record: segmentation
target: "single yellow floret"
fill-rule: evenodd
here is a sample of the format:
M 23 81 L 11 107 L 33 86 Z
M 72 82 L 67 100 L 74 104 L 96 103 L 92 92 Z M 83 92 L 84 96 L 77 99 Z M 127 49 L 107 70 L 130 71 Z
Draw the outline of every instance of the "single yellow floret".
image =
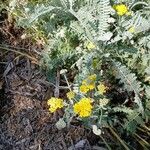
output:
M 85 79 L 82 81 L 82 85 L 87 85 L 87 79 Z
M 99 105 L 102 107 L 106 106 L 108 104 L 109 100 L 109 99 L 104 98 L 99 100 Z
M 88 75 L 88 79 L 92 81 L 95 81 L 97 76 L 98 75 L 94 74 L 89 76 Z
M 88 86 L 86 85 L 81 85 L 80 88 L 80 92 L 85 94 L 90 90 Z
M 134 33 L 135 31 L 135 27 L 130 27 L 128 31 L 131 33 Z
M 87 85 L 89 89 L 89 90 L 93 90 L 95 88 L 95 84 L 94 83 L 90 83 L 92 84 Z
M 97 86 L 99 94 L 104 95 L 102 94 L 106 93 L 107 87 L 102 83 L 101 83 Z
M 47 105 L 49 105 L 50 106 L 49 111 L 52 113 L 56 111 L 58 109 L 63 107 L 64 106 L 63 101 L 62 99 L 53 97 L 47 101 Z
M 97 74 L 94 74 L 87 77 L 87 78 L 82 81 L 82 85 L 80 87 L 80 92 L 84 93 L 88 93 L 87 92 L 94 89 L 95 87 L 95 81 L 97 76 L 95 75 Z
M 88 76 L 87 78 L 82 81 L 82 85 L 92 85 L 90 84 L 94 85 L 94 83 L 96 80 L 97 75 L 95 74 Z
M 122 16 L 126 14 L 128 14 L 128 9 L 126 5 L 122 4 L 116 4 L 118 5 L 114 5 L 113 7 L 116 11 L 118 15 Z
M 88 50 L 90 50 L 96 48 L 96 46 L 91 42 L 90 41 L 87 45 Z
M 67 98 L 69 99 L 73 99 L 75 97 L 75 93 L 73 91 L 69 91 L 67 94 Z
M 91 84 L 87 84 L 89 85 L 82 84 L 80 87 L 80 92 L 84 94 L 85 94 L 89 91 L 94 89 L 95 88 L 95 84 L 93 83 Z
M 80 100 L 80 101 L 76 103 L 73 107 L 74 108 L 74 112 L 80 116 L 81 117 L 89 117 L 91 115 L 93 106 L 92 106 L 91 102 L 92 103 L 91 99 L 89 98 L 83 98 L 81 99 Z

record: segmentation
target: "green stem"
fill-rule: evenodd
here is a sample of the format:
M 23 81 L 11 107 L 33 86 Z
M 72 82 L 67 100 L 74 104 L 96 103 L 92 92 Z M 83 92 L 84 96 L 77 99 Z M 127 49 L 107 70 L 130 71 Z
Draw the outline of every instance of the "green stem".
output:
M 99 122 L 101 126 L 103 112 L 102 107 L 100 110 L 101 114 L 100 115 L 100 121 Z
M 68 86 L 69 90 L 72 91 L 70 87 L 69 81 L 68 80 L 65 74 L 64 73 L 64 77 Z

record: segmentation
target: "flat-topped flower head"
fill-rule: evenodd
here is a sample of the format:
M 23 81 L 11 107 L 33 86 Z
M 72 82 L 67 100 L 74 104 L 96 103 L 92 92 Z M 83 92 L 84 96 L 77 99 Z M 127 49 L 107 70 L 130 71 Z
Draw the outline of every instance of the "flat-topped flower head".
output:
M 110 99 L 104 98 L 99 100 L 99 105 L 102 107 L 106 106 L 108 104 L 109 100 Z
M 128 15 L 129 12 L 127 6 L 124 4 L 117 4 L 113 6 L 113 7 L 119 16 Z
M 63 107 L 64 106 L 63 101 L 62 99 L 53 97 L 51 98 L 47 101 L 47 105 L 50 106 L 49 111 L 52 113 L 56 111 L 58 109 Z
M 75 103 L 76 104 L 72 107 L 74 108 L 74 112 L 80 116 L 81 117 L 89 117 L 91 115 L 93 106 L 92 106 L 91 102 L 92 104 L 92 102 L 90 98 L 81 98 L 79 102 Z
M 133 27 L 130 27 L 128 31 L 131 33 L 134 33 L 135 31 L 135 27 L 131 26 Z
M 98 75 L 94 74 L 89 76 L 88 75 L 88 79 L 92 81 L 95 81 L 97 76 Z
M 80 92 L 84 94 L 85 94 L 90 90 L 88 86 L 89 85 L 81 85 L 80 88 Z
M 102 83 L 101 83 L 97 86 L 99 94 L 104 95 L 102 94 L 106 93 L 107 87 Z
M 73 91 L 69 91 L 67 94 L 67 98 L 69 99 L 73 99 L 75 97 L 75 93 Z
M 93 90 L 95 88 L 95 84 L 93 83 L 88 85 L 89 90 Z

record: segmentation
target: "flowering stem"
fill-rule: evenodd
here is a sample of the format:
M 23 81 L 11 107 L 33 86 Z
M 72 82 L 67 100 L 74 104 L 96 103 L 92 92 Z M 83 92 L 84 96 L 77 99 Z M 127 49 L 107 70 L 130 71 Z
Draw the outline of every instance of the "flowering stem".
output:
M 101 107 L 100 112 L 101 110 L 100 120 L 99 122 L 101 125 L 102 119 L 103 112 Z
M 56 85 L 54 93 L 55 97 L 59 97 L 59 92 L 60 78 L 60 72 L 58 68 L 57 72 L 56 81 Z
M 68 86 L 69 90 L 71 91 L 70 85 L 66 76 L 66 74 L 64 74 L 64 77 Z

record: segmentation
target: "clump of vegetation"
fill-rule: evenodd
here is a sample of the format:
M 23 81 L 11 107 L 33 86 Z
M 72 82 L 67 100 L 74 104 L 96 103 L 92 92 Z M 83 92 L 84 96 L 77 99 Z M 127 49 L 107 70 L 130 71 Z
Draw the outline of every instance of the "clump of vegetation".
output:
M 133 134 L 139 125 L 144 126 L 149 121 L 150 113 L 150 41 L 150 2 L 146 0 L 141 1 L 137 0 L 124 0 L 120 1 L 108 0 L 68 0 L 22 1 L 12 0 L 9 6 L 10 13 L 16 20 L 17 25 L 26 29 L 26 36 L 30 36 L 34 41 L 40 41 L 45 45 L 45 49 L 43 52 L 40 65 L 44 68 L 48 78 L 55 88 L 54 97 L 50 98 L 48 102 L 50 113 L 53 113 L 59 109 L 64 109 L 64 116 L 58 121 L 56 125 L 59 125 L 59 129 L 68 126 L 74 118 L 75 118 L 82 122 L 87 128 L 91 128 L 96 135 L 101 135 L 103 128 L 109 128 L 113 133 L 112 126 L 118 127 L 119 132 L 125 131 Z M 60 89 L 66 90 L 66 96 L 59 98 Z M 60 85 L 60 78 L 65 78 L 65 86 Z M 127 149 L 126 145 L 123 146 Z

